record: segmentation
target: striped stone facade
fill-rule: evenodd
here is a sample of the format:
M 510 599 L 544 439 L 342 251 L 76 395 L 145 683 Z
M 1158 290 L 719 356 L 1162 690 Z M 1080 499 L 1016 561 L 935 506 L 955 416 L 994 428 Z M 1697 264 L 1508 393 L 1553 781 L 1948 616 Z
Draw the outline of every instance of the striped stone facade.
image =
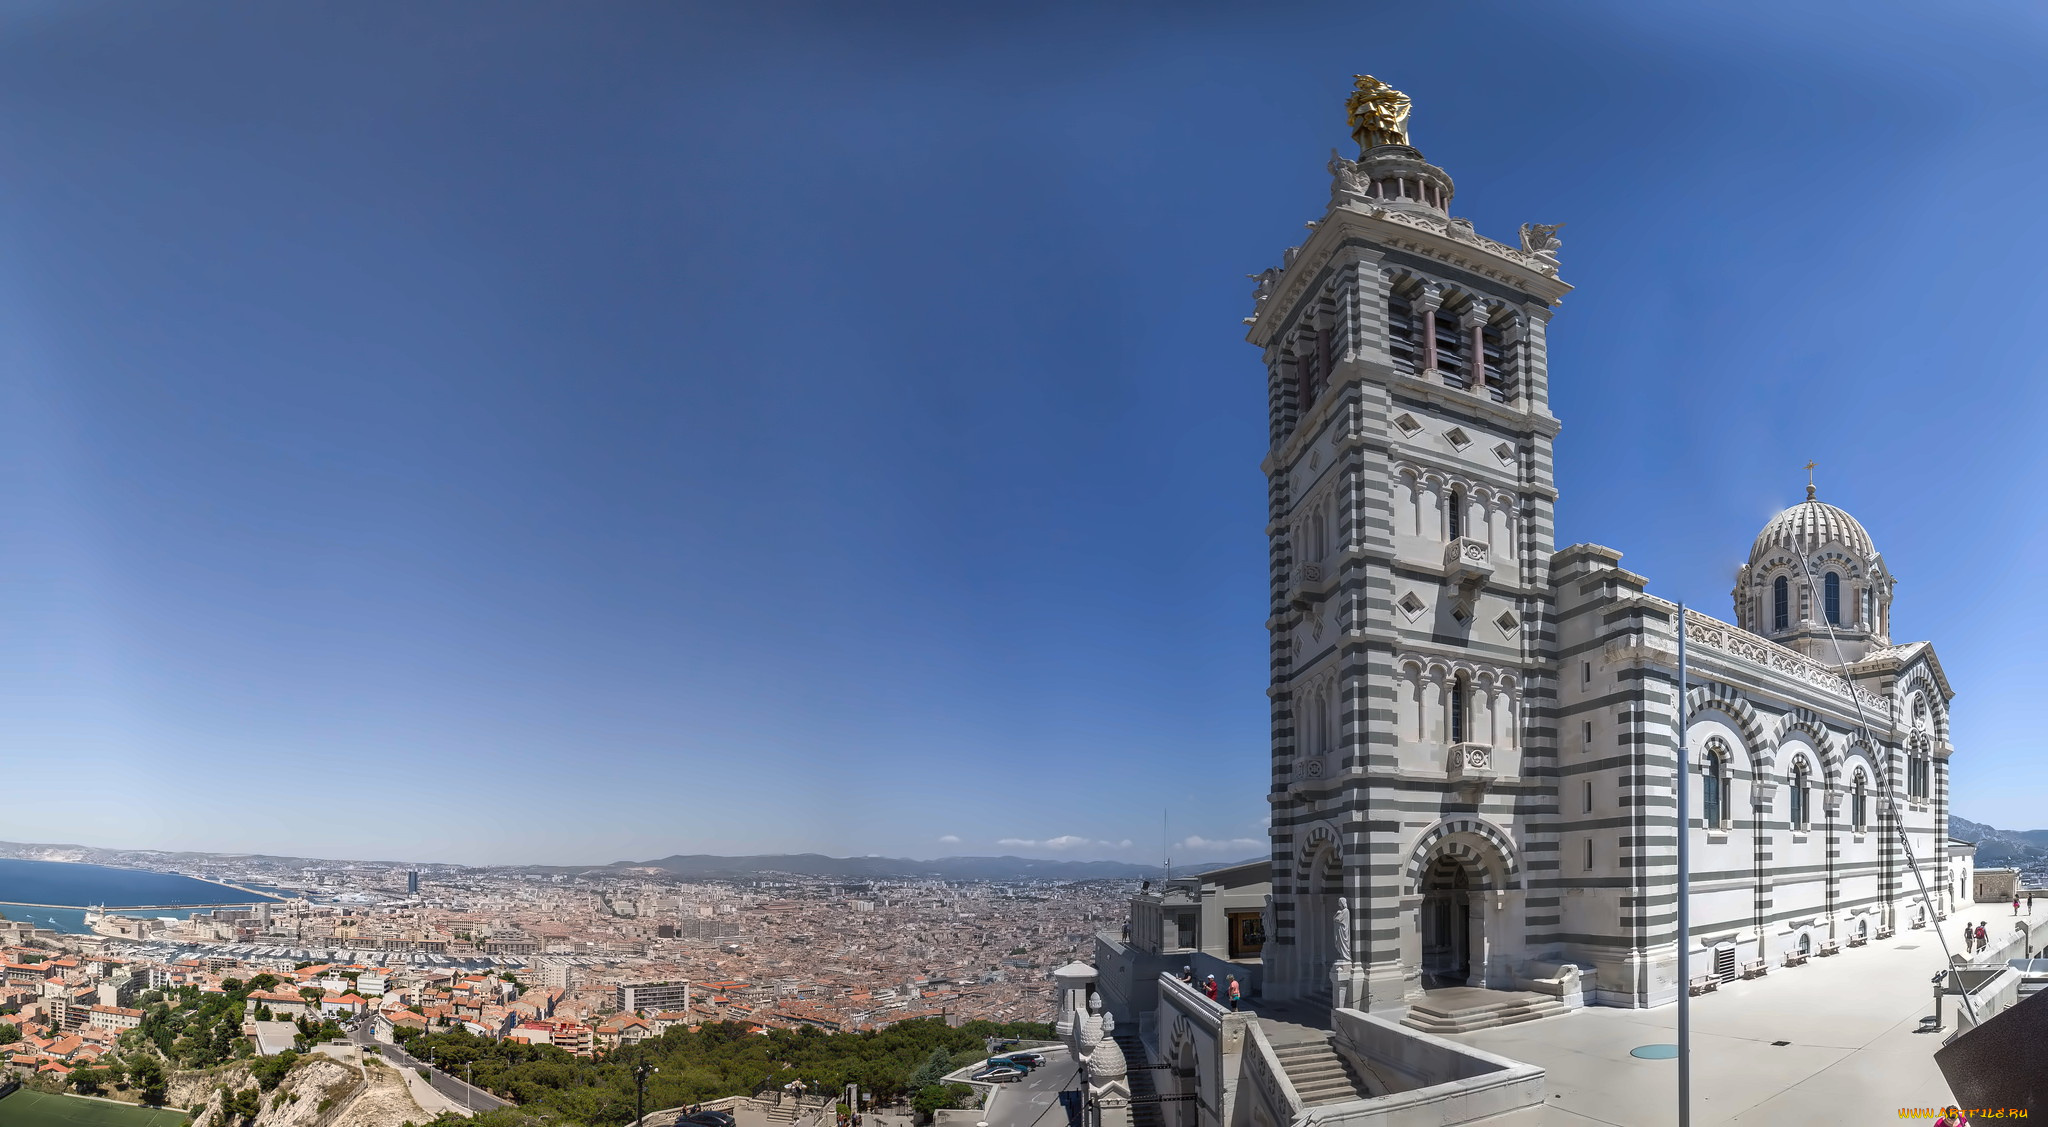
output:
M 1377 169 L 1426 169 L 1447 205 L 1450 180 L 1402 145 L 1332 162 L 1332 204 L 1309 238 L 1260 279 L 1248 339 L 1262 350 L 1269 377 L 1271 810 L 1273 900 L 1263 993 L 1367 1008 L 1402 1004 L 1430 984 L 1512 986 L 1533 962 L 1578 962 L 1600 1002 L 1651 1006 L 1675 996 L 1675 606 L 1650 597 L 1607 548 L 1554 546 L 1553 443 L 1560 426 L 1548 409 L 1547 322 L 1564 293 L 1549 237 L 1540 230 L 1517 248 L 1486 239 L 1436 205 L 1389 194 Z M 1712 828 L 1696 820 L 1695 946 L 1707 956 L 1732 945 L 1744 963 L 1865 927 L 1905 926 L 1903 836 L 1944 890 L 1947 687 L 1928 647 L 1882 647 L 1879 633 L 1856 634 L 1855 688 L 1810 655 L 1700 616 L 1687 761 L 1699 772 L 1710 739 L 1735 813 Z M 1879 790 L 1906 793 L 1900 760 L 1902 685 L 1920 694 L 1930 721 L 1933 793 L 1892 817 Z M 1801 763 L 1816 816 L 1792 830 L 1772 788 Z M 1859 833 L 1838 822 L 1854 772 L 1863 770 L 1869 823 Z M 1872 550 L 1856 575 L 1889 578 Z M 1755 583 L 1768 584 L 1784 560 L 1759 562 Z

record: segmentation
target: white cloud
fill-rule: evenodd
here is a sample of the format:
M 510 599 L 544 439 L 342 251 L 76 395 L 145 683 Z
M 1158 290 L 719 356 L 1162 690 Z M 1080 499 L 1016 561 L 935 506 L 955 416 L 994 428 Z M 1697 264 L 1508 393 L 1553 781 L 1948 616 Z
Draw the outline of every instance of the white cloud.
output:
M 1129 849 L 1133 843 L 1127 839 L 1117 842 L 1090 839 L 1080 835 L 1067 834 L 1041 840 L 1014 838 L 1000 839 L 996 844 L 1008 847 L 1063 851 L 1083 849 Z
M 942 836 L 938 839 L 939 843 L 946 844 L 959 844 L 962 839 L 955 835 L 948 834 Z

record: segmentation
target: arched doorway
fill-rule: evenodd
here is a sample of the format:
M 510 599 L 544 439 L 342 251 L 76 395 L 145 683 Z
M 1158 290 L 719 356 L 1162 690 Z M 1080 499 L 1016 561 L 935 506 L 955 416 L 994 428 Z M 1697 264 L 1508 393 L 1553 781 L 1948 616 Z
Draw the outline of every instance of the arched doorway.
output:
M 1344 892 L 1341 858 L 1334 841 L 1325 841 L 1313 851 L 1300 871 L 1296 936 L 1299 955 L 1298 971 L 1301 994 L 1307 998 L 1320 998 L 1332 994 L 1331 972 L 1340 955 L 1336 938 L 1337 914 Z M 1361 905 L 1349 904 L 1350 912 L 1355 915 Z
M 1495 825 L 1474 817 L 1449 817 L 1414 838 L 1405 872 L 1403 963 L 1419 990 L 1451 986 L 1495 987 L 1511 982 L 1506 957 L 1519 944 L 1519 866 L 1512 840 Z
M 1472 950 L 1471 936 L 1474 912 L 1473 884 L 1466 866 L 1449 856 L 1439 856 L 1431 863 L 1424 876 L 1420 916 L 1422 985 L 1425 989 L 1446 986 L 1463 985 L 1471 978 Z

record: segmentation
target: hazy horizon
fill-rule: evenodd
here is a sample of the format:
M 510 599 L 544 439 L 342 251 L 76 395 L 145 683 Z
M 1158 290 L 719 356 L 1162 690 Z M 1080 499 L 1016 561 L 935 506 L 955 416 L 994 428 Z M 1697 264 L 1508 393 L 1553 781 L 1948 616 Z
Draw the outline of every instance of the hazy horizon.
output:
M 1894 639 L 1931 639 L 1955 688 L 1951 805 L 1995 826 L 2026 822 L 2048 799 L 2028 710 L 2048 661 L 2006 628 L 2048 576 L 2031 490 L 2048 451 L 2030 432 L 2048 389 L 2024 325 L 2041 316 L 2047 14 L 2025 6 L 1862 6 L 1851 20 L 1794 6 L 1483 8 L 1037 8 L 498 4 L 491 10 L 378 3 L 334 6 L 15 4 L 0 30 L 0 141 L 11 156 L 0 236 L 5 716 L 13 836 L 153 840 L 151 848 L 324 857 L 408 853 L 464 864 L 594 864 L 675 854 L 988 855 L 1206 864 L 1265 852 L 1270 755 L 1265 371 L 1243 335 L 1252 282 L 1322 214 L 1353 74 L 1377 73 L 1412 96 L 1414 143 L 1457 181 L 1455 212 L 1502 240 L 1524 222 L 1559 223 L 1567 297 L 1548 326 L 1560 545 L 1612 544 L 1653 592 L 1726 620 L 1734 569 L 1816 460 L 1819 497 L 1857 516 L 1898 578 Z

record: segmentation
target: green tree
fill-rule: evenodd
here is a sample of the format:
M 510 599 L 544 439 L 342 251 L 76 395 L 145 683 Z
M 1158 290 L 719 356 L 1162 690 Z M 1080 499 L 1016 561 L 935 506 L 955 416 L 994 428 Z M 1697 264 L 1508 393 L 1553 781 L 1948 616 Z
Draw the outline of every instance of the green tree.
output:
M 19 1027 L 11 1023 L 0 1023 L 0 1044 L 9 1044 L 19 1041 L 22 1037 Z
M 260 1058 L 250 1065 L 252 1075 L 264 1093 L 276 1088 L 300 1057 L 295 1051 L 286 1050 L 274 1056 Z
M 921 1090 L 932 1085 L 939 1084 L 943 1078 L 951 1069 L 951 1054 L 943 1047 L 935 1047 L 908 1081 L 912 1090 Z
M 257 975 L 250 980 L 248 988 L 252 991 L 271 991 L 280 984 L 280 980 L 275 974 L 263 973 Z
M 73 1089 L 82 1094 L 95 1095 L 102 1090 L 108 1079 L 105 1071 L 92 1067 L 82 1067 L 74 1070 L 67 1079 Z
M 130 1067 L 130 1073 L 144 1103 L 154 1106 L 161 1106 L 167 1093 L 167 1078 L 161 1061 L 153 1056 L 144 1056 Z
M 935 1084 L 919 1089 L 912 1099 L 912 1107 L 922 1121 L 929 1122 L 936 1110 L 961 1107 L 973 1092 L 967 1085 L 957 1084 Z
M 248 1088 L 237 1092 L 223 1089 L 222 1116 L 226 1124 L 252 1125 L 262 1108 L 260 1092 L 255 1088 Z

